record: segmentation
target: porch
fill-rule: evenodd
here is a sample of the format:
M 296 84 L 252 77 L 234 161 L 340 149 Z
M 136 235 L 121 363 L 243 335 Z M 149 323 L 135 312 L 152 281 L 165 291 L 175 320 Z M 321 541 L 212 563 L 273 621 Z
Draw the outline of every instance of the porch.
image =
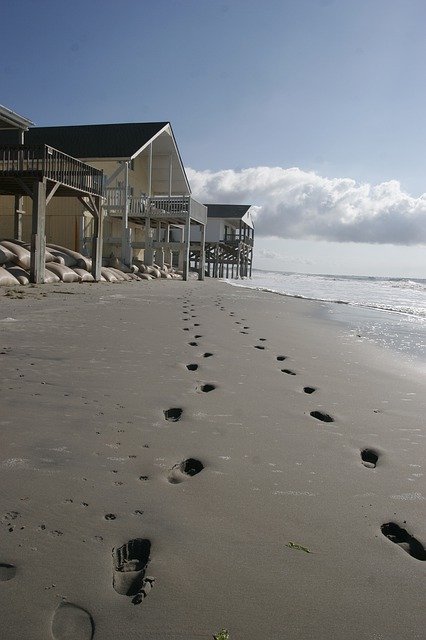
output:
M 178 254 L 178 266 L 183 270 L 184 279 L 188 279 L 190 260 L 190 254 L 197 253 L 199 278 L 204 280 L 205 264 L 205 251 L 204 247 L 205 231 L 207 220 L 207 208 L 189 195 L 173 196 L 158 195 L 149 197 L 144 194 L 138 196 L 130 195 L 126 198 L 126 188 L 107 187 L 106 192 L 105 210 L 108 217 L 115 217 L 122 220 L 122 238 L 105 236 L 104 240 L 105 244 L 116 244 L 121 243 L 125 263 L 130 264 L 134 250 L 144 249 L 144 261 L 148 264 L 156 263 L 161 267 L 165 262 L 172 264 L 174 254 Z M 140 242 L 133 240 L 129 222 L 139 223 L 145 229 L 145 240 Z M 195 226 L 202 239 L 201 243 L 191 243 L 191 230 Z M 84 238 L 85 244 L 88 239 Z
M 94 227 L 92 241 L 92 273 L 95 279 L 99 281 L 102 258 L 102 204 L 104 183 L 103 172 L 62 152 L 47 145 L 0 145 L 0 195 L 15 196 L 14 237 L 18 240 L 22 239 L 23 196 L 31 197 L 32 203 L 31 256 L 30 278 L 35 284 L 44 282 L 45 230 L 46 208 L 53 196 L 60 197 L 76 197 L 94 218 Z

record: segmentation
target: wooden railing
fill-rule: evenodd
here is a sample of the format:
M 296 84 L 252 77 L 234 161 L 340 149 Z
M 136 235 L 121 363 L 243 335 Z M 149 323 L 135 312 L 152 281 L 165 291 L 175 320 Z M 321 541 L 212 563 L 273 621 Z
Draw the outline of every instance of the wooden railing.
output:
M 240 243 L 250 246 L 253 246 L 253 239 L 248 237 L 241 236 L 241 238 L 238 238 L 238 236 L 227 234 L 225 234 L 224 238 L 221 242 L 230 246 L 238 246 L 239 242 Z
M 184 217 L 189 213 L 190 217 L 201 224 L 206 224 L 207 220 L 207 208 L 190 196 L 160 196 L 148 197 L 145 195 L 138 196 L 128 196 L 128 215 L 131 217 L 149 217 L 149 214 L 156 215 L 161 214 L 165 217 Z M 125 188 L 108 187 L 106 190 L 106 196 L 105 209 L 113 215 L 122 216 L 125 210 L 126 200 Z
M 155 196 L 148 199 L 151 209 L 165 211 L 163 212 L 178 216 L 181 215 L 189 214 L 192 219 L 202 224 L 207 224 L 207 207 L 200 203 L 190 196 Z
M 16 176 L 21 177 L 42 177 L 59 182 L 74 189 L 94 195 L 103 196 L 104 184 L 102 171 L 95 168 L 47 145 L 31 146 L 26 145 L 6 146 L 0 144 L 0 177 Z

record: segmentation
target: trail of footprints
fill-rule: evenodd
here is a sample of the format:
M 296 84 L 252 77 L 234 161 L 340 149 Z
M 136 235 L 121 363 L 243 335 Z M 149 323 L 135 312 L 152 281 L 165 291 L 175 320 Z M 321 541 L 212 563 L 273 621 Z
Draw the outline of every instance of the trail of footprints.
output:
M 140 604 L 146 597 L 154 586 L 155 578 L 145 574 L 150 560 L 151 546 L 150 540 L 142 538 L 135 538 L 112 550 L 112 586 L 119 595 L 129 597 L 134 605 Z M 52 614 L 51 631 L 53 640 L 67 640 L 72 637 L 78 640 L 92 640 L 95 630 L 95 625 L 91 614 L 83 608 L 63 600 Z M 396 544 L 415 559 L 422 561 L 426 561 L 426 550 L 424 545 L 398 524 L 392 521 L 381 525 L 381 532 L 387 539 Z M 179 484 L 202 472 L 204 465 L 200 460 L 191 457 L 173 465 L 166 478 L 171 485 Z M 373 449 L 365 448 L 360 453 L 362 464 L 369 469 L 375 469 L 379 460 L 379 453 Z M 0 582 L 6 582 L 14 579 L 18 573 L 15 565 L 4 562 L 0 564 Z M 179 422 L 183 414 L 183 408 L 173 407 L 163 411 L 165 422 Z M 309 415 L 320 422 L 329 423 L 334 422 L 334 418 L 328 414 L 318 410 L 312 410 Z M 196 319 L 196 315 L 191 315 L 195 308 L 191 305 L 188 309 L 189 299 L 185 297 L 183 309 L 184 320 Z M 201 383 L 197 389 L 200 393 L 209 393 L 217 387 L 211 383 Z M 198 371 L 200 364 L 193 362 L 186 365 L 186 369 L 190 372 Z M 305 386 L 302 391 L 309 396 L 318 390 L 313 386 Z M 3 517 L 3 522 L 13 531 L 14 526 L 9 524 L 11 512 Z M 197 333 L 188 344 L 192 346 L 198 346 L 197 340 L 203 337 Z M 280 372 L 295 377 L 297 372 L 284 367 Z M 103 517 L 108 521 L 116 520 L 116 514 L 108 513 Z M 287 361 L 287 355 L 278 355 L 275 359 L 279 362 Z M 249 335 L 250 325 L 244 325 L 241 334 Z M 263 344 L 258 344 L 253 346 L 258 350 L 265 351 L 267 347 Z M 222 311 L 226 310 L 218 297 L 216 305 Z M 208 358 L 214 355 L 210 352 L 204 352 L 201 357 Z M 148 481 L 148 476 L 139 476 L 140 481 Z M 143 511 L 135 510 L 134 515 L 143 515 Z M 259 342 L 265 343 L 267 338 L 259 338 Z M 245 319 L 241 319 L 236 325 L 241 326 Z M 183 327 L 183 331 L 190 331 L 190 327 Z M 95 536 L 100 541 L 104 540 L 102 536 Z M 235 316 L 234 312 L 229 312 L 230 317 Z M 199 327 L 200 323 L 194 323 L 194 327 Z M 65 501 L 73 503 L 71 499 Z
M 406 552 L 413 557 L 422 561 L 426 561 L 426 550 L 424 545 L 398 524 L 393 522 L 382 524 L 381 529 L 382 534 L 389 540 L 402 548 Z M 366 448 L 360 451 L 361 462 L 366 468 L 375 469 L 379 459 L 379 453 L 372 449 Z M 310 416 L 318 421 L 326 423 L 333 423 L 334 419 L 330 414 L 317 410 L 310 411 Z M 305 386 L 302 391 L 308 395 L 314 394 L 318 389 L 313 386 Z M 292 376 L 297 376 L 296 372 L 288 368 L 283 368 L 280 372 Z M 240 334 L 249 335 L 250 326 L 246 325 L 240 331 Z M 288 356 L 283 355 L 279 355 L 275 357 L 278 362 L 282 362 L 286 360 Z M 262 344 L 255 344 L 254 348 L 261 351 L 265 351 L 266 347 Z M 245 318 L 240 321 L 235 321 L 235 325 L 241 325 Z M 266 338 L 259 338 L 258 342 L 266 342 Z M 221 306 L 217 303 L 221 310 L 226 311 L 225 307 Z M 234 316 L 233 311 L 228 314 Z

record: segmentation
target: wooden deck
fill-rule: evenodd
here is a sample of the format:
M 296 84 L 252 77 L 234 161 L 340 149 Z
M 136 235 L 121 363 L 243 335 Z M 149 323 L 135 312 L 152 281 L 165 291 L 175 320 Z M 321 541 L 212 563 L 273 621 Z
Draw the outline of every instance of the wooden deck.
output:
M 22 145 L 8 146 L 0 146 L 0 192 L 4 195 L 28 195 L 28 191 L 32 190 L 34 181 L 50 180 L 58 185 L 54 192 L 56 196 L 71 196 L 77 193 L 95 196 L 103 196 L 104 185 L 103 172 L 47 145 L 34 146 Z

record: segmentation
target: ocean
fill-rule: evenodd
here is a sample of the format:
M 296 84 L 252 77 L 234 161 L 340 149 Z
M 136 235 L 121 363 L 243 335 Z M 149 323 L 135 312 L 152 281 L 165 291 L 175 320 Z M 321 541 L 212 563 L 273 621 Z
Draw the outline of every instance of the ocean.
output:
M 391 278 L 360 276 L 321 275 L 286 272 L 253 270 L 252 279 L 227 280 L 231 285 L 262 290 L 281 295 L 320 301 L 324 303 L 323 310 L 333 320 L 343 323 L 360 339 L 371 341 L 387 349 L 396 351 L 416 364 L 426 365 L 426 280 L 414 278 Z

